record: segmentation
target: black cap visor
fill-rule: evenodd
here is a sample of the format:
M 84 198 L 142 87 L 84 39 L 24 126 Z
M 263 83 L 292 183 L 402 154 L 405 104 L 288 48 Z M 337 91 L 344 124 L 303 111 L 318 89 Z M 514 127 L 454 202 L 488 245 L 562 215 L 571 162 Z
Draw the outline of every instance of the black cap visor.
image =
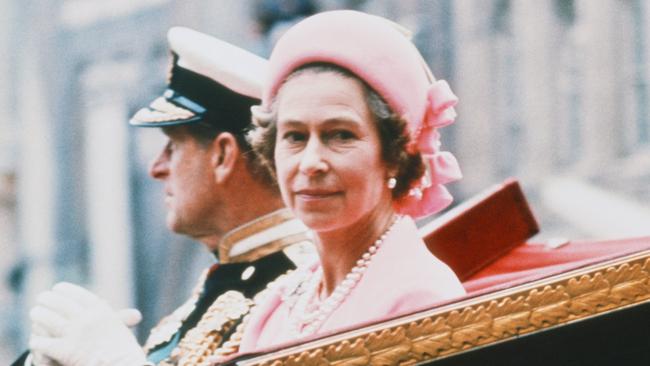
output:
M 134 115 L 130 121 L 131 125 L 142 127 L 160 127 L 187 124 L 202 121 L 211 124 L 224 131 L 241 132 L 250 125 L 250 106 L 260 103 L 258 99 L 253 98 L 239 94 L 217 82 L 192 71 L 181 67 L 176 64 L 172 69 L 169 87 L 162 96 L 153 101 L 148 108 L 143 108 Z

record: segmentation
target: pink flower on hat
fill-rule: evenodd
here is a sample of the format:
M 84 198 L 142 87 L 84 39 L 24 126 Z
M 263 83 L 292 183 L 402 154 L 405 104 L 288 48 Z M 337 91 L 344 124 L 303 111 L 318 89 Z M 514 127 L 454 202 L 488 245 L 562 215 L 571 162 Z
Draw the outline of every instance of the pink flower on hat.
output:
M 425 175 L 421 178 L 419 186 L 412 188 L 410 194 L 395 203 L 397 210 L 402 213 L 415 217 L 421 217 L 440 210 L 450 204 L 454 198 L 443 185 L 462 178 L 462 174 L 455 158 L 450 152 L 440 151 L 440 135 L 437 129 L 448 125 L 454 122 L 456 115 L 454 108 L 458 100 L 451 90 L 447 82 L 443 80 L 438 80 L 432 84 L 427 95 L 427 107 L 423 121 L 412 137 L 415 143 L 410 148 L 421 153 L 425 167 Z

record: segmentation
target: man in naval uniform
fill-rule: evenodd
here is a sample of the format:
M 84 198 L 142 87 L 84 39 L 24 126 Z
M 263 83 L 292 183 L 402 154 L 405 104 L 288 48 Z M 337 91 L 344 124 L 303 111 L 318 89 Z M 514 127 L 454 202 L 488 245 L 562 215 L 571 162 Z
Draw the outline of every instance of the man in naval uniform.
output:
M 250 106 L 258 104 L 267 65 L 266 60 L 215 38 L 184 28 L 172 28 L 168 35 L 173 61 L 166 90 L 163 95 L 135 114 L 130 122 L 133 126 L 162 128 L 168 139 L 167 144 L 150 166 L 150 175 L 165 183 L 166 223 L 171 230 L 197 239 L 216 255 L 219 263 L 206 270 L 187 302 L 160 322 L 141 349 L 127 327 L 135 322 L 127 311 L 116 312 L 95 295 L 80 287 L 65 282 L 40 295 L 30 314 L 32 321 L 31 356 L 14 364 L 82 366 L 95 365 L 204 365 L 208 357 L 227 340 L 252 305 L 252 298 L 273 280 L 315 254 L 307 237 L 306 228 L 285 208 L 269 173 L 256 159 L 245 137 L 250 121 Z

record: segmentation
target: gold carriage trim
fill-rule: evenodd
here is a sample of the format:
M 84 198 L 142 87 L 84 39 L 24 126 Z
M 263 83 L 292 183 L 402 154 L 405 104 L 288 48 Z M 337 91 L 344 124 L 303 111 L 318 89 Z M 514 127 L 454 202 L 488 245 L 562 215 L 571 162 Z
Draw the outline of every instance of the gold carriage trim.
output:
M 158 97 L 152 102 L 148 108 L 142 108 L 134 115 L 132 119 L 138 122 L 149 123 L 164 122 L 188 119 L 194 117 L 194 113 L 169 102 L 163 97 Z
M 559 326 L 650 301 L 650 249 L 636 254 L 594 265 L 515 287 L 440 307 L 375 325 L 328 337 L 240 362 L 240 366 L 325 365 L 409 365 L 441 358 L 530 333 Z

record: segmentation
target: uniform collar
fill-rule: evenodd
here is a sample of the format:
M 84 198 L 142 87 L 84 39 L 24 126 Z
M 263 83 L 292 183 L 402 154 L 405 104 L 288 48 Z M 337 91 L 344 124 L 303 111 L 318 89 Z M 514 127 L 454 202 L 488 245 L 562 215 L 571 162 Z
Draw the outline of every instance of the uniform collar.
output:
M 307 229 L 302 222 L 295 218 L 289 209 L 283 208 L 255 219 L 232 230 L 225 234 L 218 247 L 218 256 L 221 263 L 231 263 L 249 261 L 253 261 L 282 249 L 288 245 L 307 239 Z

